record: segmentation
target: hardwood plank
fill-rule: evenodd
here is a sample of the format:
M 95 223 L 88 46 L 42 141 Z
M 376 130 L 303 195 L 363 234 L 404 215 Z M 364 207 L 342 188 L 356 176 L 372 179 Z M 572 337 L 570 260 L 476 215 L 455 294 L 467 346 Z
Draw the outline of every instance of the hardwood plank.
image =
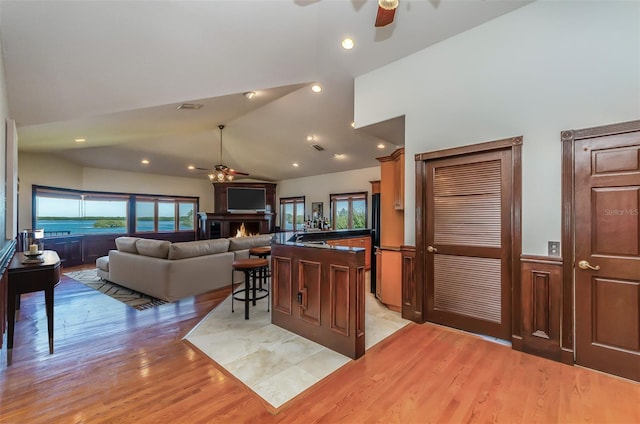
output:
M 627 423 L 640 422 L 640 384 L 579 367 L 572 367 L 517 351 L 456 330 L 429 324 L 411 324 L 371 349 L 361 358 L 348 364 L 272 414 L 258 397 L 224 372 L 212 361 L 182 341 L 182 337 L 230 293 L 225 289 L 139 312 L 64 276 L 55 291 L 55 350 L 53 356 L 48 354 L 44 298 L 37 293 L 23 296 L 21 318 L 16 324 L 13 365 L 6 367 L 6 351 L 0 355 L 0 423 L 44 423 L 61 422 L 94 423 L 134 422 L 139 423 L 199 423 L 384 422 L 606 422 Z

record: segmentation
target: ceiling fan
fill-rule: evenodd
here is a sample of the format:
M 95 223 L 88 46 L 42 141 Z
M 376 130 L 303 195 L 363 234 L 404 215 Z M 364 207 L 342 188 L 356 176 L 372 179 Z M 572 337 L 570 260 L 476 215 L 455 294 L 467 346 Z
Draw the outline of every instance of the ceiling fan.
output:
M 386 26 L 392 23 L 394 19 L 396 10 L 398 7 L 399 0 L 378 0 L 378 9 L 375 23 L 375 27 L 381 27 Z
M 221 124 L 217 126 L 220 130 L 220 164 L 214 165 L 213 169 L 201 168 L 196 168 L 196 169 L 205 171 L 209 172 L 208 175 L 209 178 L 212 183 L 221 182 L 229 182 L 233 180 L 236 175 L 241 176 L 248 176 L 249 174 L 232 169 L 222 163 L 222 131 L 224 128 L 226 126 Z

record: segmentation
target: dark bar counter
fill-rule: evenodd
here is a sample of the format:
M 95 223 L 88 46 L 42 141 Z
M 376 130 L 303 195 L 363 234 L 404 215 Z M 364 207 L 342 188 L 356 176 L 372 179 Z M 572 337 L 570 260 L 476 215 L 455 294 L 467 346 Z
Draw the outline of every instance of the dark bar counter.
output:
M 283 232 L 274 234 L 273 242 L 277 244 L 298 243 L 309 243 L 320 242 L 330 240 L 335 240 L 359 237 L 371 237 L 371 229 L 357 229 L 355 230 L 313 230 L 293 232 Z
M 337 246 L 325 243 L 324 241 L 366 236 L 371 234 L 369 230 L 355 230 L 358 232 L 348 231 L 316 231 L 296 233 L 277 233 L 272 243 L 271 255 L 272 265 L 272 323 L 318 343 L 354 359 L 364 355 L 365 344 L 365 249 L 359 247 Z

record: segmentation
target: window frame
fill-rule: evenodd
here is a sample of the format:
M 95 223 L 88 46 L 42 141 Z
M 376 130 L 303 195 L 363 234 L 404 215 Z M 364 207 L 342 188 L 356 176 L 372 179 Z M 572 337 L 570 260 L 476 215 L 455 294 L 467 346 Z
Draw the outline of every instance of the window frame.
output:
M 347 220 L 347 229 L 351 230 L 360 228 L 354 228 L 353 223 L 353 201 L 364 201 L 364 228 L 368 228 L 368 191 L 364 191 L 362 192 L 336 193 L 331 193 L 329 196 L 329 200 L 331 219 L 331 227 L 334 231 L 336 229 L 337 215 L 336 217 L 337 211 L 336 203 L 339 201 L 347 201 L 348 203 L 347 211 L 348 215 Z
M 148 234 L 159 233 L 163 234 L 197 232 L 197 216 L 199 209 L 199 197 L 185 196 L 178 196 L 147 194 L 116 192 L 105 192 L 54 187 L 36 185 L 32 185 L 32 211 L 31 222 L 32 228 L 36 228 L 37 216 L 36 204 L 39 194 L 46 193 L 50 195 L 43 197 L 77 198 L 82 201 L 84 199 L 108 199 L 125 200 L 127 203 L 126 207 L 127 211 L 126 216 L 126 228 L 125 232 L 109 233 L 100 233 L 100 234 L 123 235 Z M 152 231 L 138 231 L 136 227 L 136 208 L 137 202 L 154 202 L 153 219 L 154 223 Z M 169 231 L 160 231 L 158 223 L 158 202 L 165 203 L 173 203 L 174 215 L 174 229 Z M 188 229 L 181 229 L 180 216 L 180 204 L 191 204 L 193 209 L 193 217 L 192 228 Z M 79 233 L 74 235 L 97 235 L 93 233 Z
M 305 196 L 292 196 L 290 197 L 283 197 L 279 199 L 280 221 L 280 225 L 281 231 L 298 231 L 303 229 L 304 223 L 304 219 L 306 208 L 306 200 Z M 283 210 L 284 205 L 293 204 L 293 229 L 286 229 L 286 215 Z M 296 221 L 296 218 L 298 214 L 297 208 L 302 204 L 302 209 L 303 223 L 299 224 L 301 228 L 297 228 L 298 225 Z

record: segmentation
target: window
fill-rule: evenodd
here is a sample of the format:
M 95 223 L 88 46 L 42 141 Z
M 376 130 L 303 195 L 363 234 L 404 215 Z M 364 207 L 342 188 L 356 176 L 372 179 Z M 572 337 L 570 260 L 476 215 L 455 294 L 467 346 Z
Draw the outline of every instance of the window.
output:
M 296 231 L 302 229 L 304 222 L 305 200 L 305 196 L 299 197 L 280 198 L 280 228 L 284 231 Z
M 195 218 L 195 202 L 178 202 L 179 220 L 178 219 L 179 226 L 179 231 L 194 230 Z
M 35 187 L 33 193 L 34 198 L 33 217 L 34 228 L 44 228 L 46 236 L 55 236 L 85 234 L 120 234 L 128 232 L 127 225 L 129 197 L 125 195 L 80 192 L 72 190 L 66 190 Z
M 196 217 L 198 198 L 182 198 L 116 193 L 90 192 L 68 189 L 37 186 L 33 185 L 33 228 L 43 228 L 46 236 L 58 236 L 82 234 L 128 234 L 142 232 L 161 232 L 194 231 L 196 227 Z
M 330 198 L 332 222 L 332 228 L 337 230 L 344 229 L 358 229 L 367 227 L 367 192 L 361 192 L 359 193 L 353 193 L 331 194 Z
M 136 224 L 135 228 L 135 232 L 155 232 L 155 202 L 151 201 L 140 201 L 140 200 L 136 202 L 135 213 L 135 220 Z
M 136 233 L 145 232 L 164 232 L 187 231 L 193 231 L 195 227 L 195 218 L 196 202 L 185 199 L 180 199 L 160 197 L 156 197 L 136 196 L 136 211 L 135 215 L 136 229 Z

